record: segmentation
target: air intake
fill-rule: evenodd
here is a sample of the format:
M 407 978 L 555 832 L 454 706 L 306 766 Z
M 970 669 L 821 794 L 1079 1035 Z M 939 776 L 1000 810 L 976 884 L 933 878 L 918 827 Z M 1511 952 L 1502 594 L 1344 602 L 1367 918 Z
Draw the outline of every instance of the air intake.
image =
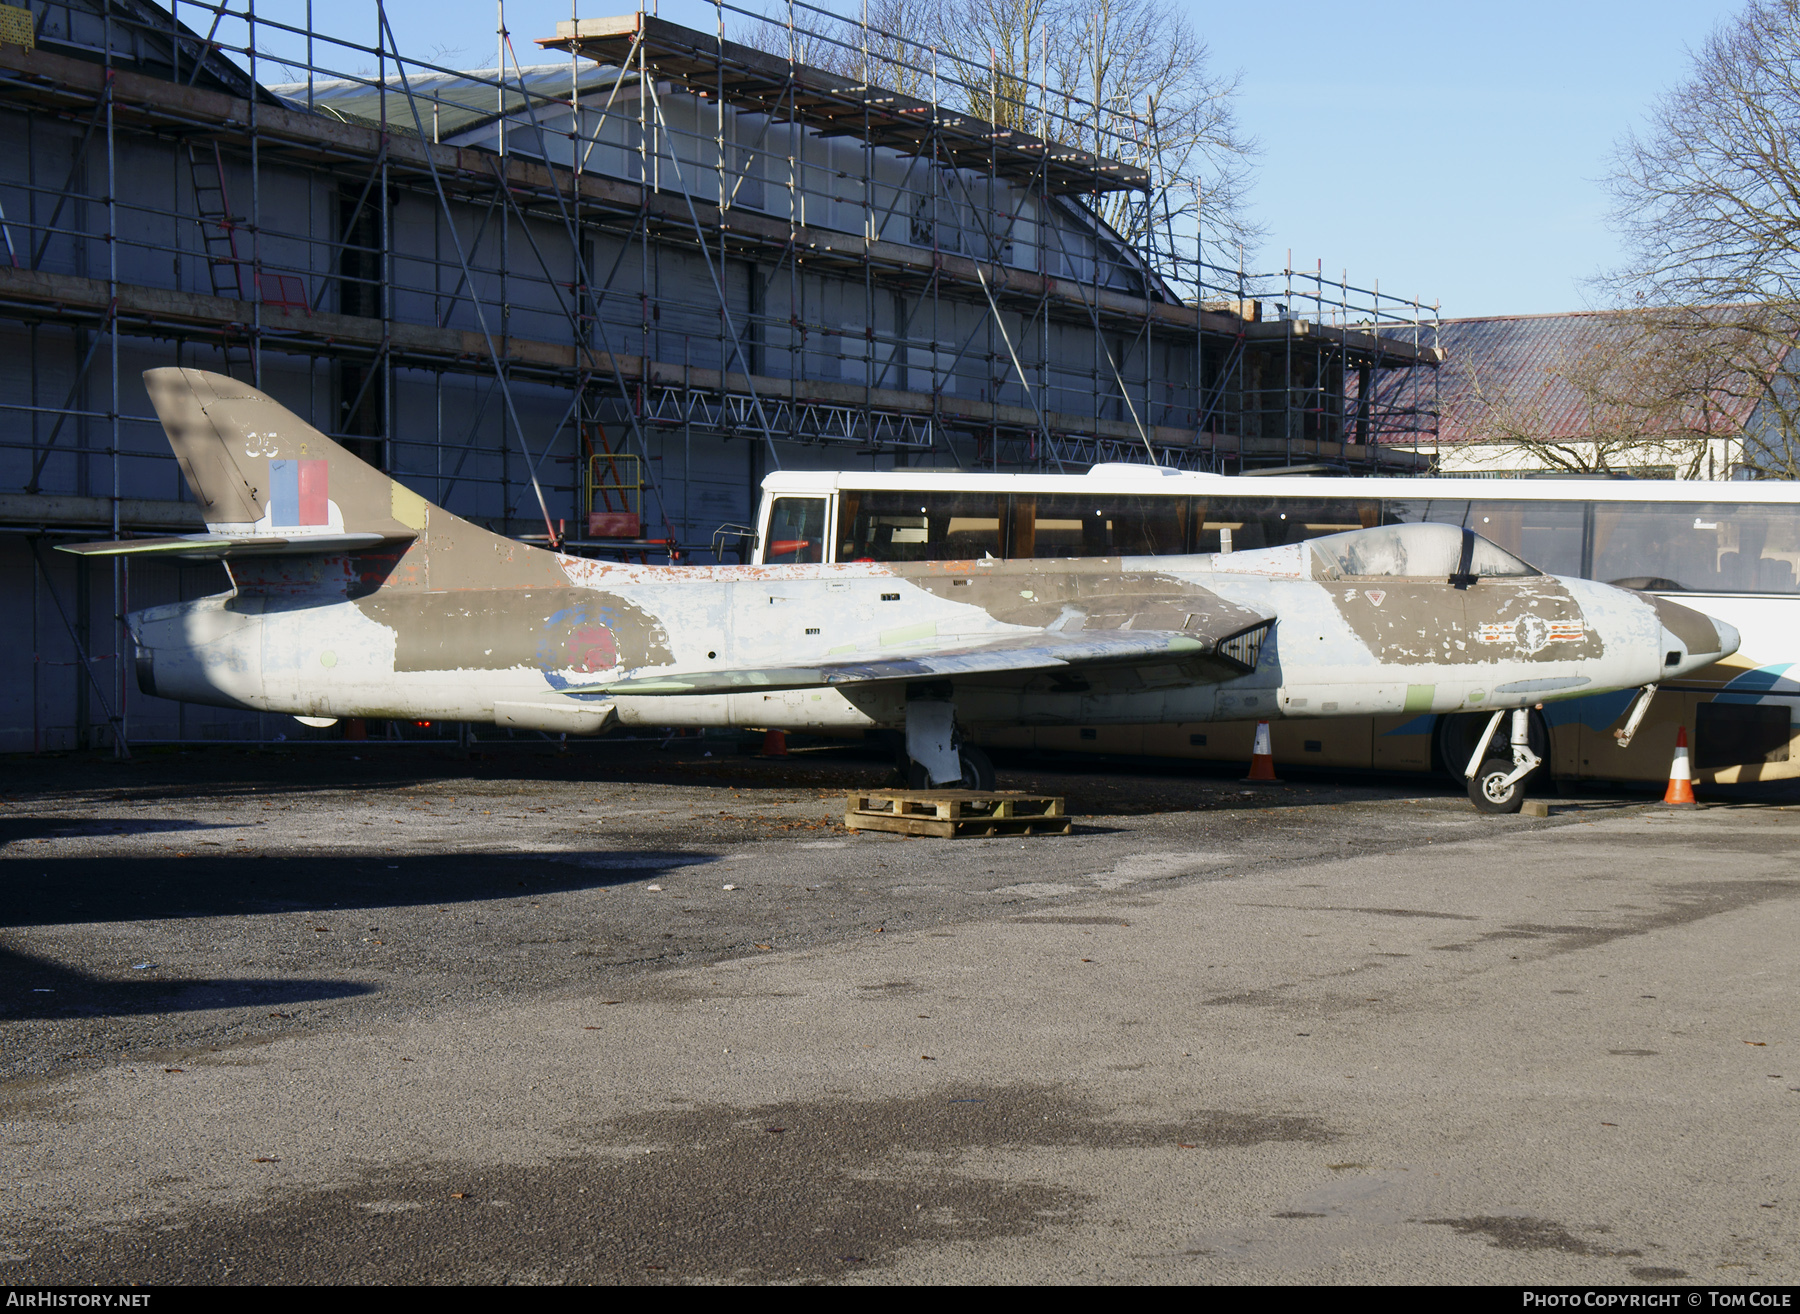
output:
M 1259 662 L 1263 645 L 1273 627 L 1274 622 L 1264 622 L 1219 641 L 1215 651 L 1218 655 L 1239 666 L 1246 672 L 1253 671 Z

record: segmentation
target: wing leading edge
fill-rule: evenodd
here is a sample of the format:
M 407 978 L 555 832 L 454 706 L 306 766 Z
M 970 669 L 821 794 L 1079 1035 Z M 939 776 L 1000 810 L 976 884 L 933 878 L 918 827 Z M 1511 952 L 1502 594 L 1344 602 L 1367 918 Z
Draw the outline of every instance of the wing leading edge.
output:
M 852 653 L 818 664 L 645 675 L 604 684 L 567 689 L 568 693 L 603 693 L 613 696 L 676 696 L 831 687 L 928 678 L 987 677 L 1053 671 L 1060 668 L 1183 665 L 1185 679 L 1226 679 L 1251 669 L 1235 652 L 1235 641 L 1272 623 L 1264 617 L 1254 623 L 1217 638 L 1181 632 L 1113 629 L 1065 633 L 1045 630 L 984 641 L 951 641 L 936 647 L 913 647 L 903 654 L 886 651 Z
M 368 550 L 386 543 L 406 544 L 414 537 L 375 533 L 347 533 L 291 535 L 228 535 L 208 533 L 180 536 L 58 545 L 60 551 L 86 556 L 173 556 L 189 559 L 216 559 L 224 557 L 333 554 Z

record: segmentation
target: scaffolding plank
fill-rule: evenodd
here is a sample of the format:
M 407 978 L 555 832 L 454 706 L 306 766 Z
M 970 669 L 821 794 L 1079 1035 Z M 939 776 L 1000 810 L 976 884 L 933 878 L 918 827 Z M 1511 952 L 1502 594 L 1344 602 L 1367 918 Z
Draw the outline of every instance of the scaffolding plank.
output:
M 915 154 L 930 147 L 893 132 L 896 127 L 923 125 L 931 144 L 955 158 L 969 158 L 1007 179 L 1038 184 L 1052 192 L 1146 191 L 1150 185 L 1149 172 L 1118 161 L 1003 127 L 888 88 L 873 86 L 836 74 L 640 12 L 631 15 L 558 22 L 556 36 L 537 41 L 544 48 L 574 52 L 605 65 L 624 66 L 634 50 L 660 75 L 704 93 L 717 94 L 726 71 L 725 95 L 736 104 L 774 117 L 830 126 L 834 119 L 827 106 L 868 118 L 871 141 Z
M 826 230 L 798 228 L 767 216 L 712 206 L 512 155 L 499 175 L 522 196 L 543 199 L 577 185 L 590 213 L 642 216 L 660 225 L 660 240 L 691 240 L 695 227 L 715 233 L 727 251 L 799 250 L 807 261 L 868 269 L 892 280 L 928 279 L 973 301 L 984 282 L 997 303 L 1027 311 L 1039 304 L 1069 319 L 1161 326 L 1192 333 L 1305 335 L 1380 364 L 1435 364 L 1442 353 L 1359 331 L 1308 326 L 1296 321 L 1254 326 L 1232 313 L 1161 303 L 1009 266 Z M 845 407 L 915 416 L 953 427 L 1027 434 L 1043 430 L 1077 447 L 1150 442 L 1160 450 L 1249 454 L 1288 450 L 1286 441 L 1205 434 L 1163 425 L 1142 435 L 1135 424 L 968 399 L 826 381 L 805 382 L 701 370 L 578 348 L 572 344 L 511 339 L 506 344 L 509 365 L 560 382 L 576 371 L 616 372 L 627 381 Z M 180 85 L 124 69 L 116 71 L 116 116 L 120 124 L 239 144 L 255 129 L 266 155 L 291 156 L 298 164 L 365 165 L 382 154 L 384 137 L 375 129 L 272 105 L 255 105 L 218 91 Z M 397 361 L 472 370 L 488 369 L 487 349 L 479 333 L 319 313 L 310 323 L 265 300 L 259 337 L 263 347 L 320 355 L 367 356 L 389 335 Z M 0 47 L 0 101 L 84 110 L 100 102 L 106 69 L 49 52 Z M 181 325 L 221 340 L 244 335 L 255 312 L 245 301 L 121 284 L 119 311 L 128 330 Z M 105 282 L 0 268 L 0 310 L 61 317 L 71 311 L 104 312 L 109 290 Z M 433 169 L 478 191 L 492 186 L 495 156 L 485 148 L 437 146 L 401 132 L 385 138 L 388 166 L 396 179 L 425 180 Z M 1318 459 L 1369 462 L 1371 447 L 1308 439 L 1302 450 Z M 1405 465 L 1408 454 L 1389 452 L 1379 458 Z
M 869 388 L 854 383 L 755 376 L 604 352 L 570 344 L 510 337 L 505 339 L 502 358 L 513 371 L 561 379 L 580 371 L 680 391 L 763 398 L 766 403 L 833 405 L 925 417 L 956 427 L 1038 432 L 1039 413 L 1024 407 L 940 394 Z M 310 314 L 265 306 L 260 340 L 265 350 L 366 357 L 386 342 L 396 362 L 481 371 L 491 367 L 486 341 L 478 331 L 391 322 L 324 312 Z M 202 333 L 242 339 L 250 304 L 231 298 L 123 283 L 118 285 L 118 317 L 126 330 L 186 327 Z M 67 320 L 72 311 L 96 320 L 108 311 L 111 289 L 104 280 L 0 266 L 0 316 L 32 309 Z M 1265 455 L 1290 451 L 1288 439 L 1195 434 L 1184 427 L 1156 426 L 1148 430 L 1151 444 L 1166 451 L 1201 448 L 1226 454 Z M 1138 445 L 1143 440 L 1135 424 L 1045 411 L 1041 424 L 1054 436 Z M 1303 451 L 1320 459 L 1413 463 L 1411 453 L 1309 439 Z
M 87 531 L 111 528 L 114 503 L 112 498 L 63 494 L 0 493 L 0 525 Z M 118 501 L 118 526 L 123 530 L 205 531 L 198 505 L 190 502 L 124 497 Z
M 831 403 L 934 416 L 959 424 L 1038 428 L 1037 415 L 1030 408 L 825 380 L 796 381 L 651 360 L 628 354 L 611 354 L 570 344 L 508 337 L 502 356 L 509 364 L 544 367 L 559 371 L 588 370 L 604 376 L 616 371 L 629 381 L 707 392 L 750 393 L 793 401 Z M 323 312 L 309 316 L 265 307 L 265 336 L 270 347 L 380 346 L 385 336 L 396 359 L 488 364 L 486 341 L 478 331 L 391 322 Z M 244 326 L 248 304 L 232 298 L 120 283 L 119 316 L 212 330 Z M 27 304 L 61 312 L 74 308 L 102 314 L 110 302 L 110 286 L 103 280 L 0 266 L 0 303 Z M 1130 423 L 1050 414 L 1053 429 L 1075 433 L 1097 432 L 1124 438 L 1137 436 Z M 1164 427 L 1153 432 L 1153 439 L 1172 445 L 1191 442 L 1189 431 Z
M 1045 299 L 1056 314 L 1075 320 L 1098 313 L 1104 319 L 1140 324 L 1148 321 L 1177 330 L 1238 334 L 1249 327 L 1237 315 L 1155 300 L 999 263 L 977 262 L 970 257 L 830 230 L 800 226 L 742 209 L 725 209 L 677 194 L 649 194 L 636 184 L 571 170 L 514 154 L 504 160 L 504 182 L 525 200 L 553 202 L 578 182 L 582 205 L 634 220 L 641 215 L 672 233 L 691 233 L 696 223 L 750 249 L 804 250 L 808 258 L 870 268 L 878 276 L 939 280 L 939 285 L 979 303 L 983 276 L 998 301 L 1023 308 Z M 230 142 L 250 135 L 250 102 L 204 88 L 184 86 L 128 70 L 115 70 L 116 112 L 120 122 L 178 129 L 199 138 Z M 384 138 L 380 129 L 278 106 L 257 105 L 254 119 L 264 148 L 305 165 L 367 165 L 382 153 Z M 30 53 L 0 44 L 0 101 L 33 101 L 90 109 L 104 92 L 104 67 L 42 50 Z M 460 183 L 492 179 L 494 153 L 483 148 L 427 144 L 406 131 L 403 117 L 386 137 L 387 161 L 396 179 L 428 180 L 431 168 Z M 1368 345 L 1385 364 L 1437 363 L 1425 352 L 1385 335 Z M 403 116 L 405 98 L 395 95 Z

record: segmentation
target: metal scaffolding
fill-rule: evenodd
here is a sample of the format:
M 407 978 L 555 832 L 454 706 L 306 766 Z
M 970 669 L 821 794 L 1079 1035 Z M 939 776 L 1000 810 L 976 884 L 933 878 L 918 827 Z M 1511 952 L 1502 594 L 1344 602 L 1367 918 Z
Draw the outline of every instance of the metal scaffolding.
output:
M 1222 471 L 1319 466 L 1348 471 L 1424 470 L 1436 430 L 1437 308 L 1291 268 L 1261 276 L 1208 263 L 1198 227 L 1170 220 L 1157 170 L 1129 163 L 1154 126 L 1039 90 L 988 120 L 969 109 L 1004 102 L 989 69 L 793 0 L 784 25 L 718 0 L 713 33 L 643 14 L 564 21 L 538 43 L 567 63 L 521 61 L 499 4 L 495 68 L 470 73 L 401 52 L 379 0 L 361 36 L 321 32 L 304 2 L 31 0 L 29 24 L 0 22 L 0 109 L 18 146 L 0 166 L 0 328 L 16 366 L 0 402 L 0 458 L 22 475 L 0 498 L 0 527 L 31 543 L 35 634 L 62 632 L 75 661 L 74 740 L 128 742 L 127 609 L 201 588 L 211 566 L 131 580 L 115 558 L 107 607 L 79 563 L 50 562 L 43 536 L 164 530 L 192 524 L 193 510 L 134 371 L 174 363 L 229 371 L 271 392 L 318 427 L 457 514 L 576 552 L 674 560 L 709 559 L 718 523 L 747 518 L 763 473 L 788 464 L 1080 470 L 1097 461 L 1131 460 Z M 1145 237 L 1128 243 L 1100 218 L 1104 200 L 1120 197 Z M 111 653 L 92 651 L 101 611 Z

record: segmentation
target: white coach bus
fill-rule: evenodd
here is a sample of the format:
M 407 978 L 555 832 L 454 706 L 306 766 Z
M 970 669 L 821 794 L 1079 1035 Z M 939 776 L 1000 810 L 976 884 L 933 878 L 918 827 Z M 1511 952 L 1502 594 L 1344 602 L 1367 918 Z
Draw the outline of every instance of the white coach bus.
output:
M 1615 481 L 1221 476 L 1109 464 L 1078 476 L 895 471 L 891 473 L 783 472 L 765 478 L 754 560 L 768 563 L 1172 555 L 1265 548 L 1377 524 L 1427 521 L 1469 527 L 1547 573 L 1580 576 L 1666 596 L 1735 625 L 1743 639 L 1737 655 L 1661 689 L 1628 749 L 1613 739 L 1634 691 L 1556 702 L 1534 715 L 1533 734 L 1556 779 L 1665 781 L 1678 725 L 1688 730 L 1697 779 L 1720 783 L 1778 780 L 1800 775 L 1793 720 L 1800 687 L 1800 485 L 1780 482 Z M 1461 773 L 1486 716 L 1428 714 L 1273 724 L 1277 763 Z M 1233 723 L 1009 729 L 984 735 L 990 745 L 1248 761 L 1253 725 Z

